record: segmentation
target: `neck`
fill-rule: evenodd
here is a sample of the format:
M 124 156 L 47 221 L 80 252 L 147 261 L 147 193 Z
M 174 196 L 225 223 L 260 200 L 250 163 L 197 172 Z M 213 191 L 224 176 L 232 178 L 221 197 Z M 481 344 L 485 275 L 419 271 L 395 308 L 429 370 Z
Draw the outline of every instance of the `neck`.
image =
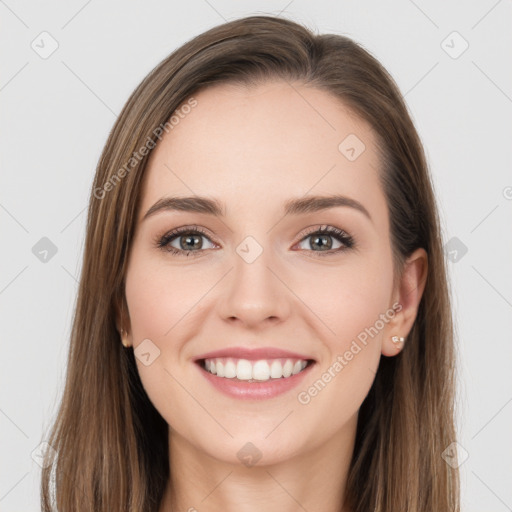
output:
M 300 509 L 321 512 L 351 512 L 342 506 L 345 495 L 345 486 L 353 450 L 357 423 L 357 414 L 334 436 L 322 445 L 312 445 L 310 449 L 294 456 L 270 465 L 256 465 L 247 467 L 240 463 L 225 462 L 212 457 L 192 444 L 173 430 L 169 431 L 170 467 L 170 479 L 159 512 L 195 512 L 199 510 L 210 512 L 254 512 L 264 510 L 268 512 L 295 512 Z

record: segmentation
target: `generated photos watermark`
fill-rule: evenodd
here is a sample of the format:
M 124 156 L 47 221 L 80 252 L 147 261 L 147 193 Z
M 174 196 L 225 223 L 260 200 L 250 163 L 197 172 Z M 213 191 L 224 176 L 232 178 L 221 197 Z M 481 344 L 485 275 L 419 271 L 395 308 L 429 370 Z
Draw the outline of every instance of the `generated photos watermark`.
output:
M 121 181 L 157 144 L 149 135 L 146 141 L 137 151 L 132 153 L 132 155 L 125 164 L 114 173 L 110 177 L 101 187 L 94 188 L 93 195 L 96 199 L 103 199 L 107 193 L 114 189 Z M 161 141 L 164 133 L 168 133 L 184 119 L 198 103 L 194 97 L 190 97 L 188 101 L 179 108 L 174 113 L 166 123 L 161 124 L 151 133 Z
M 298 393 L 297 398 L 300 404 L 306 405 L 326 387 L 328 383 L 332 381 L 349 363 L 367 344 L 370 336 L 372 340 L 397 313 L 402 310 L 402 305 L 396 301 L 385 313 L 381 313 L 372 326 L 366 328 L 358 334 L 356 338 L 352 340 L 350 347 L 342 355 L 338 354 L 335 360 L 320 377 L 309 388 Z

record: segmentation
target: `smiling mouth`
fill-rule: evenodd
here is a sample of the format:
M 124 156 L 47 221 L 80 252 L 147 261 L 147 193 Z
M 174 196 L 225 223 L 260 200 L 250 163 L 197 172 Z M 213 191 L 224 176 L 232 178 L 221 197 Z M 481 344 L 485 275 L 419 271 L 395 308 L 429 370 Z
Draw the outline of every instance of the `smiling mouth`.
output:
M 289 378 L 300 373 L 310 366 L 314 364 L 315 360 L 309 359 L 287 358 L 279 358 L 252 360 L 229 357 L 214 357 L 216 358 L 200 359 L 195 362 L 205 371 L 220 378 L 224 378 L 232 380 L 253 383 L 269 381 L 275 381 Z

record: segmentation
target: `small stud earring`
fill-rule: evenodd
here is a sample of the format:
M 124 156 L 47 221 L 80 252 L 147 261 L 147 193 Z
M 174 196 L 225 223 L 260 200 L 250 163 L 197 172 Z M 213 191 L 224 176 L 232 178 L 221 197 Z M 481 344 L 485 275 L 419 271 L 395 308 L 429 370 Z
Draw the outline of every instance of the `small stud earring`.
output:
M 398 347 L 399 349 L 398 345 L 401 343 L 402 343 L 406 340 L 404 339 L 406 338 L 397 336 L 392 336 L 391 339 L 394 344 L 397 345 L 397 349 Z
M 127 335 L 126 331 L 123 329 L 122 328 L 120 332 L 121 336 L 121 340 L 124 347 L 127 348 L 131 346 L 126 339 L 126 335 Z

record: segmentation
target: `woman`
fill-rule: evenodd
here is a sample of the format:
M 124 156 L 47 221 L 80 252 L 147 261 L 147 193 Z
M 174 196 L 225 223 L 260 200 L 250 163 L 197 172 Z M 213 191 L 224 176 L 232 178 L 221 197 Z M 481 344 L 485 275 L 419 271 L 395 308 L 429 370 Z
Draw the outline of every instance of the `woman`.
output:
M 101 156 L 91 194 L 84 258 L 72 333 L 65 388 L 59 413 L 48 439 L 47 467 L 42 474 L 42 507 L 52 508 L 51 478 L 58 510 L 102 511 L 261 510 L 270 511 L 415 512 L 460 510 L 457 465 L 446 463 L 441 455 L 454 440 L 454 350 L 449 297 L 435 200 L 422 145 L 396 85 L 377 60 L 356 43 L 341 35 L 316 35 L 294 22 L 270 16 L 251 16 L 218 26 L 189 41 L 158 65 L 134 91 L 116 122 Z

